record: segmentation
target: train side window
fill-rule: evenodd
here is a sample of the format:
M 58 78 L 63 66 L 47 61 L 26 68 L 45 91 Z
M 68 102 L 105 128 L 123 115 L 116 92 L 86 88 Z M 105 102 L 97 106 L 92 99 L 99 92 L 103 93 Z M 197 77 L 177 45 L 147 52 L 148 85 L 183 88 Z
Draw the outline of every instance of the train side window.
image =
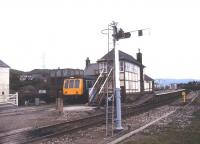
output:
M 69 80 L 66 80 L 65 83 L 65 88 L 68 88 L 69 82 Z
M 74 86 L 74 80 L 70 80 L 69 84 L 69 88 L 73 88 Z
M 75 88 L 79 88 L 80 82 L 80 80 L 75 80 Z
M 92 81 L 88 80 L 86 82 L 86 88 L 91 88 L 92 86 Z

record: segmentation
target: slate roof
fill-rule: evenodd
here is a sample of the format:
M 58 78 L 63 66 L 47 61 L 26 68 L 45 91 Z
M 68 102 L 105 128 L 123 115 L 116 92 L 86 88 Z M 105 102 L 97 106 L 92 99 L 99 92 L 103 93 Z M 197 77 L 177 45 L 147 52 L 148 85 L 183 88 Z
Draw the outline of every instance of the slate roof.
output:
M 48 69 L 36 69 L 32 70 L 29 72 L 26 73 L 35 74 L 46 74 L 44 73 L 49 74 L 50 72 L 50 70 Z
M 11 67 L 9 66 L 1 60 L 0 61 L 0 67 L 9 68 Z
M 98 70 L 98 64 L 96 63 L 92 63 L 88 65 L 84 70 L 84 75 L 96 75 L 95 70 Z
M 144 80 L 147 81 L 154 81 L 154 79 L 153 79 L 147 75 L 145 73 L 144 78 Z
M 146 67 L 143 65 L 135 59 L 135 58 L 128 54 L 119 50 L 119 60 L 123 60 L 128 62 L 136 64 L 136 65 Z M 114 58 L 114 49 L 111 50 L 111 51 L 106 54 L 100 59 L 99 58 L 98 62 L 108 60 L 113 60 Z

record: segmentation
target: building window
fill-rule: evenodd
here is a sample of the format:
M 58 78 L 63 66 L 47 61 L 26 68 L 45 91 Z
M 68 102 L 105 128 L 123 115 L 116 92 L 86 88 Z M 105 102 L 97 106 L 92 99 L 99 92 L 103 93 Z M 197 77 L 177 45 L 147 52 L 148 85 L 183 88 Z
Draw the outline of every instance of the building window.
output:
M 120 81 L 120 86 L 124 86 L 124 81 Z
M 99 65 L 99 72 L 101 73 L 103 70 L 105 74 L 106 72 L 107 74 L 107 63 L 105 62 L 100 62 Z
M 139 92 L 140 90 L 140 78 L 139 67 L 131 63 L 127 62 L 125 62 L 125 79 L 126 89 L 126 93 L 132 93 Z
M 134 64 L 127 62 L 125 64 L 125 71 L 132 72 L 136 72 L 136 66 Z
M 124 62 L 122 61 L 120 61 L 120 72 L 124 72 Z
M 91 80 L 86 80 L 86 89 L 92 88 L 93 85 L 93 81 Z
M 124 73 L 122 71 L 120 74 L 120 80 L 124 80 Z
M 130 65 L 127 61 L 125 64 L 125 71 L 130 71 Z

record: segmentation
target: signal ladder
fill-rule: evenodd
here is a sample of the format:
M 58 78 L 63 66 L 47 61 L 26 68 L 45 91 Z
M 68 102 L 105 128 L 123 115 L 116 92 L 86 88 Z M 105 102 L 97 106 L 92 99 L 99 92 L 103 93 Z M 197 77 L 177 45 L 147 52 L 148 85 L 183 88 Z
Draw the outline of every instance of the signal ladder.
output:
M 114 82 L 114 72 L 115 72 L 113 69 L 112 76 L 112 93 L 109 92 L 109 88 L 108 90 L 107 88 L 106 102 L 106 136 L 113 136 L 114 132 L 114 127 L 115 111 L 115 106 L 114 87 L 115 83 Z M 113 33 L 113 29 L 112 25 L 108 25 L 108 35 L 107 33 L 108 39 L 108 51 L 109 53 L 110 49 L 113 49 L 114 48 L 113 35 L 112 37 Z M 107 68 L 108 66 L 109 56 L 108 58 L 107 56 Z M 114 59 L 113 61 L 113 68 L 114 66 Z M 107 87 L 108 88 L 109 87 L 109 83 Z M 112 32 L 109 31 L 111 30 Z
M 114 124 L 114 94 L 110 95 L 111 96 L 107 95 L 106 102 L 106 136 L 113 136 Z

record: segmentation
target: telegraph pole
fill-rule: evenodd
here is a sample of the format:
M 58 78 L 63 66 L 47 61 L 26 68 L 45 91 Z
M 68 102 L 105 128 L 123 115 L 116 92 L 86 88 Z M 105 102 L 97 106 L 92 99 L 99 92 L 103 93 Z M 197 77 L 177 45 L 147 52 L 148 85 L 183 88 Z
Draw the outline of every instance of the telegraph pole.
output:
M 112 23 L 113 31 L 113 47 L 115 52 L 115 56 L 113 57 L 115 57 L 114 61 L 115 65 L 115 90 L 116 106 L 116 130 L 123 130 L 121 117 L 121 101 L 120 86 L 119 71 L 119 52 L 117 47 L 116 46 L 116 42 L 117 28 L 116 24 L 117 26 L 116 22 L 114 22 Z

